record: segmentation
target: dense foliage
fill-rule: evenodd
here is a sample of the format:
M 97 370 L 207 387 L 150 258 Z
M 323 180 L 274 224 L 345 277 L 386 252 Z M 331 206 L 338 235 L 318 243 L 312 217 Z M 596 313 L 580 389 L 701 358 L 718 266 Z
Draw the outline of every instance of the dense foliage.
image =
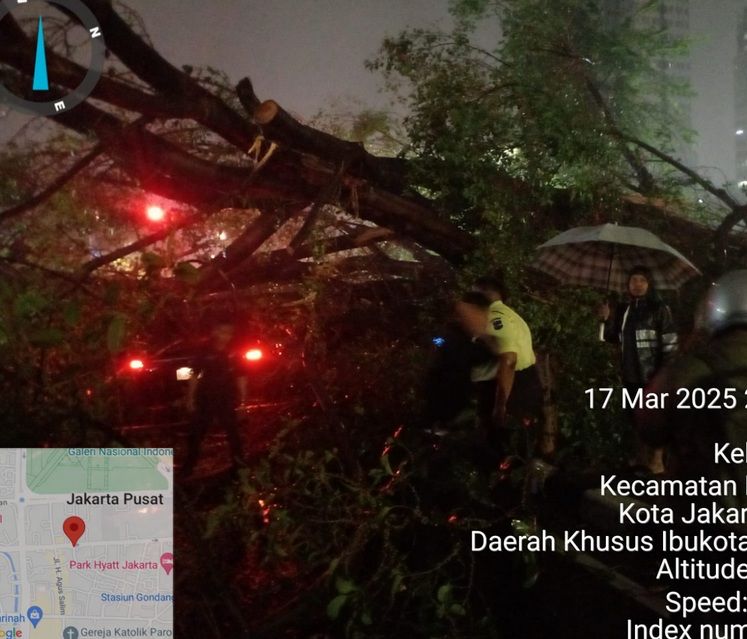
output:
M 476 561 L 467 544 L 468 530 L 521 531 L 534 524 L 519 478 L 502 481 L 475 431 L 468 428 L 440 441 L 421 430 L 422 381 L 434 336 L 448 318 L 450 298 L 479 275 L 502 268 L 513 291 L 509 302 L 531 323 L 538 351 L 551 360 L 561 440 L 557 461 L 575 469 L 614 464 L 624 455 L 627 432 L 615 411 L 595 412 L 585 409 L 583 390 L 616 383 L 615 353 L 596 341 L 592 311 L 600 293 L 560 289 L 530 273 L 533 249 L 557 231 L 583 222 L 618 219 L 627 192 L 668 197 L 682 194 L 676 175 L 658 167 L 631 140 L 640 138 L 669 152 L 681 131 L 659 100 L 662 91 L 678 93 L 655 62 L 679 48 L 662 34 L 635 28 L 630 19 L 608 23 L 598 1 L 459 0 L 452 3 L 456 27 L 450 34 L 416 29 L 387 40 L 371 68 L 380 71 L 409 107 L 403 132 L 393 130 L 383 114 L 367 112 L 355 119 L 350 137 L 411 159 L 410 184 L 447 218 L 478 239 L 476 250 L 450 279 L 426 271 L 403 286 L 402 277 L 355 281 L 314 250 L 306 272 L 281 284 L 220 293 L 232 310 L 249 308 L 267 330 L 283 325 L 300 345 L 294 356 L 292 405 L 268 419 L 251 416 L 248 428 L 254 445 L 248 465 L 232 481 L 220 476 L 189 487 L 178 494 L 180 637 L 199 628 L 204 637 L 521 637 L 516 610 L 530 601 L 524 592 L 537 578 L 534 556 Z M 158 333 L 197 332 L 214 298 L 196 288 L 195 269 L 209 262 L 259 214 L 251 208 L 205 210 L 161 200 L 172 216 L 205 216 L 188 228 L 166 233 L 158 242 L 108 263 L 92 275 L 84 265 L 154 230 L 143 226 L 142 212 L 151 196 L 104 157 L 36 211 L 0 222 L 0 388 L 0 437 L 5 445 L 66 444 L 121 441 L 112 379 L 122 349 Z M 55 138 L 38 147 L 9 150 L 0 173 L 0 202 L 7 208 L 38 192 L 75 149 L 88 148 L 86 138 Z M 247 158 L 191 122 L 160 121 L 151 129 L 203 157 L 247 164 Z M 323 210 L 310 241 L 324 247 L 339 229 L 361 224 L 354 214 Z M 236 97 L 221 74 L 189 70 L 191 76 L 235 105 Z M 285 250 L 301 224 L 297 218 L 264 248 Z M 401 260 L 434 255 L 381 244 L 377 251 L 396 251 Z M 167 433 L 162 444 L 179 441 Z
M 502 2 L 453 2 L 456 27 L 450 34 L 414 28 L 384 42 L 380 56 L 368 64 L 372 69 L 382 71 L 393 89 L 400 91 L 411 108 L 405 122 L 414 155 L 419 159 L 423 178 L 432 190 L 447 197 L 450 213 L 466 215 L 472 229 L 482 226 L 477 214 L 487 207 L 505 205 L 495 198 L 519 195 L 513 190 L 499 187 L 518 179 L 529 187 L 533 198 L 550 198 L 556 189 L 569 189 L 578 202 L 614 211 L 616 196 L 632 188 L 663 191 L 668 183 L 660 179 L 655 185 L 641 180 L 640 166 L 646 160 L 626 140 L 625 135 L 642 138 L 662 150 L 672 150 L 674 137 L 684 135 L 671 101 L 661 99 L 685 91 L 660 69 L 659 61 L 675 59 L 683 47 L 662 33 L 642 28 L 630 15 L 613 22 L 600 2 L 563 0 L 548 8 L 547 3 L 522 0 Z M 655 3 L 648 3 L 640 11 L 656 11 Z

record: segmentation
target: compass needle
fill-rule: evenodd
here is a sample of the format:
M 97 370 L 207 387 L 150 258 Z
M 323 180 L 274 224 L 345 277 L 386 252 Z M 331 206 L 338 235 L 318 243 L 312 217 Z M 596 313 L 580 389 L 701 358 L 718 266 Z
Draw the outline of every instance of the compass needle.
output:
M 36 55 L 34 71 L 33 86 L 33 91 L 48 91 L 49 87 L 44 37 L 43 18 L 39 17 Z

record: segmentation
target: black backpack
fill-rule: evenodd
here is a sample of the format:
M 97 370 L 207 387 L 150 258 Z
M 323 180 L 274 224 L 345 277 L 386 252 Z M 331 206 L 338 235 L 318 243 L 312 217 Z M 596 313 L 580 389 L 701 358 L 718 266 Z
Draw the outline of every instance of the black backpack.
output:
M 458 325 L 450 324 L 445 329 L 427 372 L 423 391 L 426 405 L 426 421 L 430 426 L 435 422 L 445 423 L 454 419 L 469 405 L 473 390 L 470 374 L 473 367 L 489 362 L 494 356 L 482 342 L 474 342 Z

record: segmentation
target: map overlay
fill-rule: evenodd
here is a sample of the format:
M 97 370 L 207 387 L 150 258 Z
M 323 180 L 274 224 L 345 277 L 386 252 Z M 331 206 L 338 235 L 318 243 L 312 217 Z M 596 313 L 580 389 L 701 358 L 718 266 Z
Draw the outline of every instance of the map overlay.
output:
M 68 448 L 64 449 L 0 449 L 0 639 L 77 639 L 85 637 L 173 637 L 173 450 L 168 448 Z

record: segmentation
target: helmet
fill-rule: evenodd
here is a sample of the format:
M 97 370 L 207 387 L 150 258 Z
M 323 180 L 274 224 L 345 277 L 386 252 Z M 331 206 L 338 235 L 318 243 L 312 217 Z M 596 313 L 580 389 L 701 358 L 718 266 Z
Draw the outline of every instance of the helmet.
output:
M 725 274 L 711 287 L 706 300 L 706 325 L 711 334 L 739 324 L 747 325 L 747 270 L 735 270 Z

